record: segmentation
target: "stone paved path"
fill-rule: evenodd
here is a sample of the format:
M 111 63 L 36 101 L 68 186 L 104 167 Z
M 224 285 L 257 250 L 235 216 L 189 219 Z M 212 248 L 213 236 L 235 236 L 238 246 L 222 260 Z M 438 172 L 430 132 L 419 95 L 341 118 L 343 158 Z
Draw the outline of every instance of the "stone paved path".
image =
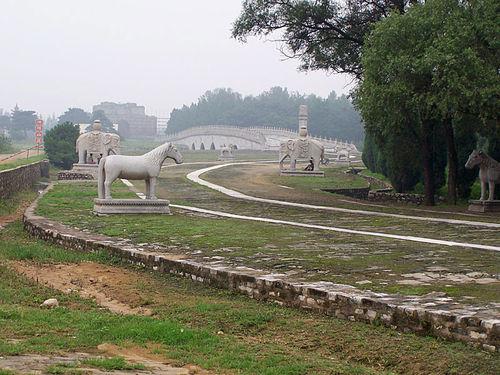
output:
M 326 206 L 320 206 L 289 202 L 255 197 L 244 194 L 204 180 L 200 176 L 201 174 L 230 165 L 255 164 L 254 162 L 242 162 L 238 163 L 221 164 L 197 170 L 188 174 L 187 178 L 192 181 L 215 190 L 232 197 L 246 200 L 253 201 L 299 207 L 366 214 L 367 215 L 388 216 L 419 220 L 444 222 L 448 223 L 493 228 L 500 228 L 500 224 L 449 219 L 425 217 L 394 214 L 370 211 L 355 210 Z M 483 250 L 500 251 L 500 246 L 495 246 L 442 240 L 422 237 L 397 235 L 377 232 L 356 230 L 329 226 L 302 223 L 294 221 L 277 220 L 269 218 L 234 214 L 232 213 L 204 209 L 196 207 L 172 204 L 171 206 L 182 209 L 224 217 L 286 225 L 315 229 L 325 230 L 360 235 L 372 236 L 441 245 L 473 248 Z M 128 186 L 133 188 L 133 184 L 126 180 L 121 180 Z M 134 190 L 139 197 L 143 199 L 145 198 L 144 194 Z
M 255 197 L 206 181 L 200 177 L 204 173 L 232 165 L 259 164 L 255 162 L 242 162 L 240 163 L 235 163 L 221 164 L 197 170 L 192 172 L 187 175 L 188 179 L 194 182 L 235 198 L 258 202 L 313 209 L 333 211 L 355 214 L 391 217 L 432 222 L 441 222 L 451 224 L 493 228 L 500 228 L 500 224 L 496 223 L 440 218 L 397 214 L 373 211 L 351 209 L 328 206 L 313 205 L 307 204 Z

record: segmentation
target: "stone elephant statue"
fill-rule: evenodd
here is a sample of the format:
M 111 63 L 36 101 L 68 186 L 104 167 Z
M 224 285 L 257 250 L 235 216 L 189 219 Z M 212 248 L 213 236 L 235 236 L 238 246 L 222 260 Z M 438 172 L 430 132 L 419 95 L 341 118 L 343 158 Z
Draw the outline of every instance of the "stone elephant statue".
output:
M 283 169 L 283 162 L 288 156 L 290 159 L 290 170 L 296 170 L 296 163 L 298 159 L 306 159 L 311 162 L 314 168 L 313 170 L 319 170 L 319 165 L 324 159 L 324 145 L 316 140 L 310 139 L 299 139 L 293 140 L 289 140 L 280 144 L 280 152 L 279 161 L 280 169 Z
M 97 131 L 93 131 L 79 135 L 76 144 L 76 151 L 78 154 L 78 164 L 93 164 L 97 163 L 101 157 L 119 153 L 120 140 L 120 136 L 116 134 Z

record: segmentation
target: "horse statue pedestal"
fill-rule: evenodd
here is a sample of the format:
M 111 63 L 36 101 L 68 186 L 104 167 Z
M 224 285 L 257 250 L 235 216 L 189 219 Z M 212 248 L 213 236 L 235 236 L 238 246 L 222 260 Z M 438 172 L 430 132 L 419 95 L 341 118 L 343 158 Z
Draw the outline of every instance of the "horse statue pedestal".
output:
M 470 200 L 469 203 L 468 211 L 473 212 L 484 213 L 495 212 L 499 212 L 500 214 L 500 200 Z
M 322 171 L 317 170 L 310 171 L 302 170 L 298 170 L 282 169 L 284 170 L 280 170 L 280 176 L 307 176 L 320 177 L 324 177 L 324 172 Z
M 138 156 L 114 155 L 107 156 L 102 158 L 99 163 L 98 174 L 98 198 L 94 199 L 94 211 L 97 215 L 118 214 L 170 214 L 169 201 L 162 199 L 157 199 L 155 192 L 156 182 L 161 170 L 162 163 L 168 158 L 173 159 L 177 164 L 181 164 L 183 161 L 182 155 L 178 152 L 174 145 L 169 142 L 159 146 L 146 154 Z M 146 187 L 146 194 L 141 193 L 137 193 L 142 199 L 113 199 L 111 195 L 111 184 L 117 179 L 121 179 L 128 187 L 133 187 L 129 180 L 141 180 L 145 181 Z
M 106 199 L 94 198 L 94 213 L 99 216 L 101 215 L 114 214 L 170 214 L 169 201 L 162 199 L 153 200 L 147 199 Z

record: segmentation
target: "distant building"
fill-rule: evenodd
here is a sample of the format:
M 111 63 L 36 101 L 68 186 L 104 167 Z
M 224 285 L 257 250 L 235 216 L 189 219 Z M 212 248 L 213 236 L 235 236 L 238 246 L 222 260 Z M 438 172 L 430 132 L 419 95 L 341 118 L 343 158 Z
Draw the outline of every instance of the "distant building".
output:
M 149 116 L 145 114 L 145 106 L 139 106 L 135 103 L 125 103 L 104 102 L 93 106 L 93 111 L 102 110 L 110 121 L 114 124 L 118 124 L 118 130 L 121 135 L 125 137 L 137 138 L 152 137 L 157 134 L 157 118 L 154 116 Z
M 168 126 L 168 122 L 169 118 L 159 117 L 157 119 L 157 135 L 164 135 L 166 134 L 166 130 Z

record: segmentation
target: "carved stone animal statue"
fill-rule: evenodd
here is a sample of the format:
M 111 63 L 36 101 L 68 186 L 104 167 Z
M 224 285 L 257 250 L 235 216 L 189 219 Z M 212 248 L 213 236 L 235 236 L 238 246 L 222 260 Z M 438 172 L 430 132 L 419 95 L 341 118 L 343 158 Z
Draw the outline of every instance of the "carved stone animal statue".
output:
M 76 142 L 76 151 L 78 154 L 78 163 L 81 164 L 96 162 L 98 158 L 110 155 L 119 153 L 120 141 L 120 136 L 116 134 L 97 131 L 92 131 L 80 135 Z
M 485 200 L 491 201 L 494 200 L 495 183 L 500 183 L 500 163 L 495 160 L 482 151 L 478 150 L 474 150 L 470 155 L 465 165 L 466 168 L 471 169 L 475 167 L 475 166 L 479 166 L 479 177 L 481 184 L 481 196 L 480 200 L 484 201 Z M 489 186 L 489 195 L 488 199 L 486 199 L 487 183 Z
M 296 170 L 296 164 L 298 159 L 304 159 L 311 160 L 314 166 L 314 170 L 319 170 L 319 165 L 324 161 L 324 145 L 317 141 L 309 138 L 303 139 L 299 138 L 294 140 L 289 140 L 280 144 L 280 148 L 279 165 L 281 170 L 283 170 L 283 163 L 286 158 L 290 157 L 290 170 Z
M 98 182 L 98 197 L 102 199 L 111 199 L 111 184 L 118 178 L 122 178 L 134 180 L 145 180 L 146 184 L 146 199 L 156 200 L 155 189 L 156 181 L 163 163 L 167 158 L 171 158 L 178 164 L 183 163 L 183 158 L 174 145 L 168 142 L 143 155 L 139 156 L 112 155 L 104 157 L 99 161 Z

